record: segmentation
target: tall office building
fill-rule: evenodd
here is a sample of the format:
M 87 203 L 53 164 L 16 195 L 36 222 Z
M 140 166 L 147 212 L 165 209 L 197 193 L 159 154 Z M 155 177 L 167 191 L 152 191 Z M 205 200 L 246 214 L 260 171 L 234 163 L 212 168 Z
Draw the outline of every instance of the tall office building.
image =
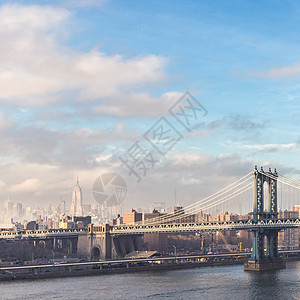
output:
M 5 203 L 5 212 L 7 216 L 8 217 L 12 217 L 13 215 L 13 207 L 14 203 L 12 201 L 8 200 Z
M 13 216 L 17 218 L 18 218 L 22 217 L 23 213 L 23 208 L 21 203 L 16 203 L 18 204 L 14 204 L 13 207 Z
M 70 212 L 70 215 L 74 217 L 75 216 L 83 216 L 82 201 L 82 192 L 80 187 L 79 184 L 78 177 L 77 180 L 76 185 L 73 190 L 72 201 Z

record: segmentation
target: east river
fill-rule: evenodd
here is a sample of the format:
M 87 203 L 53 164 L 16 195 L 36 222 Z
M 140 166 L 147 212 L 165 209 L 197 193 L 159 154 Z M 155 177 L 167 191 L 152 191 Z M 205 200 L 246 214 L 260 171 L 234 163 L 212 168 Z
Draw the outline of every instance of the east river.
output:
M 88 299 L 86 300 L 99 299 L 107 300 L 112 299 L 205 299 L 209 300 L 218 299 L 260 299 L 264 300 L 269 299 L 289 299 L 300 299 L 300 261 L 296 262 L 289 262 L 286 269 L 274 271 L 268 271 L 260 273 L 250 272 L 244 272 L 241 265 L 232 266 L 208 267 L 167 271 L 155 271 L 108 275 L 34 280 L 0 282 L 0 299 L 73 299 Z

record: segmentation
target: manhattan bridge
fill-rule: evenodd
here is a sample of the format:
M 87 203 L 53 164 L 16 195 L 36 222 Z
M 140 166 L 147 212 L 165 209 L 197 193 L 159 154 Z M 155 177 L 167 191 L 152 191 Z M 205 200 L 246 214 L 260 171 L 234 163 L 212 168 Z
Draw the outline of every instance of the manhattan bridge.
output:
M 254 171 L 249 173 L 235 182 L 210 196 L 200 200 L 191 205 L 168 214 L 163 215 L 131 225 L 126 225 L 112 226 L 111 233 L 116 235 L 158 233 L 191 232 L 234 230 L 247 230 L 252 232 L 253 243 L 251 260 L 245 265 L 245 269 L 259 269 L 279 268 L 284 266 L 283 262 L 279 260 L 278 247 L 278 232 L 283 229 L 288 229 L 292 228 L 296 229 L 300 227 L 299 211 L 300 207 L 300 182 L 281 176 L 277 173 L 276 168 L 273 173 L 271 168 L 267 171 L 255 167 Z M 217 216 L 220 212 L 224 212 L 228 211 L 241 214 L 241 212 L 251 213 L 251 218 L 243 218 L 233 221 L 218 221 Z M 284 214 L 290 211 L 296 211 L 296 214 Z
M 246 230 L 252 232 L 253 245 L 251 258 L 245 264 L 245 270 L 259 270 L 281 268 L 286 264 L 280 259 L 278 251 L 278 231 L 289 229 L 300 230 L 300 182 L 294 180 L 278 174 L 276 169 L 265 171 L 256 167 L 253 171 L 223 189 L 188 206 L 175 210 L 171 213 L 163 214 L 132 224 L 124 224 L 111 226 L 107 224 L 91 224 L 87 230 L 65 229 L 53 229 L 32 231 L 27 229 L 20 232 L 0 232 L 0 239 L 8 239 L 16 237 L 22 238 L 53 239 L 71 236 L 78 236 L 78 247 L 82 244 L 85 252 L 83 254 L 91 257 L 93 252 L 98 249 L 102 258 L 112 258 L 116 248 L 121 246 L 126 248 L 130 244 L 135 244 L 136 238 L 148 233 L 212 232 L 229 230 L 234 231 Z M 239 216 L 235 221 L 220 220 L 217 216 L 225 212 Z

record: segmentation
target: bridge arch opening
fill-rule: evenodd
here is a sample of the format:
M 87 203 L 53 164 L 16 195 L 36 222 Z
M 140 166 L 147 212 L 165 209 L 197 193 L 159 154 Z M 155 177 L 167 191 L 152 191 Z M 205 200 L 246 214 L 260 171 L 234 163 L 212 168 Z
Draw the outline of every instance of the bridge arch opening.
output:
M 92 249 L 91 258 L 95 260 L 99 260 L 100 258 L 101 251 L 100 251 L 99 247 L 95 247 Z
M 267 211 L 268 205 L 268 199 L 269 189 L 269 185 L 267 181 L 266 180 L 263 184 L 263 197 L 264 205 L 263 203 L 264 211 Z

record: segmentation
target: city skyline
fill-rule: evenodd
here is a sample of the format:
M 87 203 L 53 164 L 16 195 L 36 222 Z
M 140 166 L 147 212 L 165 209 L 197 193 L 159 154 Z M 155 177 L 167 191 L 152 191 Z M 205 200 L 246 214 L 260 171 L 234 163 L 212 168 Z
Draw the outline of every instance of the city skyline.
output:
M 297 128 L 300 122 L 299 97 L 299 42 L 297 36 L 299 4 L 289 1 L 274 3 L 270 1 L 233 2 L 159 1 L 145 3 L 133 1 L 2 1 L 0 8 L 0 37 L 7 42 L 0 46 L 1 65 L 0 72 L 0 133 L 2 144 L 0 151 L 1 172 L 0 181 L 0 208 L 9 195 L 14 203 L 22 202 L 24 206 L 34 206 L 39 203 L 57 203 L 61 197 L 69 206 L 71 202 L 70 191 L 73 187 L 75 178 L 79 176 L 86 203 L 95 203 L 92 193 L 93 182 L 100 176 L 107 173 L 121 174 L 127 184 L 127 195 L 124 201 L 124 208 L 147 206 L 156 201 L 171 206 L 174 202 L 174 190 L 183 207 L 209 195 L 251 171 L 255 165 L 277 168 L 279 173 L 299 180 L 300 168 L 298 158 L 300 137 Z M 163 162 L 151 169 L 140 183 L 118 159 L 135 143 L 162 117 L 170 117 L 169 109 L 188 91 L 208 112 L 190 132 L 176 123 L 172 123 L 182 136 L 178 142 L 163 157 Z

